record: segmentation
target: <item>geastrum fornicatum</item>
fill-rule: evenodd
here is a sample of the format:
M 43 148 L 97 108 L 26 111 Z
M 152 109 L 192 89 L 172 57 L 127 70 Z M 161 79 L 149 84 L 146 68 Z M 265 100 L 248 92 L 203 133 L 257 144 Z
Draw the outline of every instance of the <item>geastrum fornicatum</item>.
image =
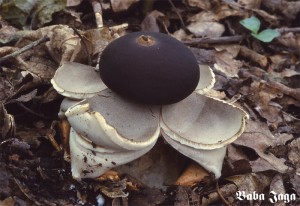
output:
M 115 40 L 106 47 L 101 56 L 98 73 L 93 67 L 71 62 L 65 63 L 58 69 L 51 82 L 56 90 L 66 98 L 62 101 L 60 116 L 67 118 L 71 126 L 69 145 L 70 149 L 72 174 L 75 179 L 98 177 L 113 167 L 124 164 L 136 159 L 149 151 L 154 145 L 160 135 L 173 147 L 181 153 L 192 159 L 209 171 L 213 172 L 216 178 L 220 178 L 223 160 L 226 152 L 226 146 L 240 136 L 244 129 L 247 115 L 242 109 L 227 102 L 206 96 L 206 92 L 214 86 L 214 75 L 208 66 L 199 66 L 191 51 L 180 42 L 174 38 L 164 34 L 147 32 L 136 32 L 121 37 Z

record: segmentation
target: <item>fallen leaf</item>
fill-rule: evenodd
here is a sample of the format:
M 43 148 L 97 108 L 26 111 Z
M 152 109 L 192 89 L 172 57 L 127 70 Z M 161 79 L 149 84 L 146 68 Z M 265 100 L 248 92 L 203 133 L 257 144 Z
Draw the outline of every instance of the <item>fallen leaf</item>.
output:
M 196 7 L 200 8 L 204 10 L 209 10 L 211 9 L 211 5 L 210 1 L 206 0 L 188 0 L 186 1 L 188 5 L 192 7 Z
M 192 23 L 187 26 L 187 29 L 197 37 L 218 37 L 222 36 L 222 35 L 225 30 L 225 26 L 217 22 L 194 22 L 196 23 Z
M 6 109 L 2 103 L 1 102 L 0 111 L 1 117 L 0 121 L 1 125 L 1 134 L 2 138 L 7 138 L 12 137 L 14 136 L 16 132 L 16 128 L 14 116 L 8 113 Z
M 300 139 L 298 138 L 296 139 L 289 144 L 289 152 L 288 156 L 289 160 L 295 165 L 298 165 L 300 171 L 300 154 L 299 156 L 300 152 Z
M 266 119 L 269 125 L 271 125 L 275 128 L 277 128 L 280 123 L 282 122 L 281 111 L 282 109 L 280 105 L 272 101 L 273 99 L 282 97 L 282 91 L 278 89 L 271 87 L 267 84 L 263 82 L 253 82 L 251 85 L 250 92 L 251 96 L 249 96 L 249 98 L 255 105 L 255 109 L 262 117 Z
M 139 0 L 110 0 L 112 8 L 114 12 L 118 12 L 127 10 L 131 5 L 135 3 L 141 1 Z
M 267 176 L 263 174 L 259 173 L 249 173 L 251 174 L 239 175 L 238 175 L 226 178 L 226 180 L 233 182 L 238 188 L 237 190 L 242 192 L 246 192 L 244 193 L 247 194 L 255 192 L 257 194 L 262 194 L 264 191 L 266 187 L 268 187 L 271 181 L 271 179 Z M 253 205 L 253 200 L 249 200 L 251 205 Z
M 243 63 L 235 58 L 234 55 L 226 50 L 224 50 L 216 53 L 215 57 L 216 63 L 214 66 L 216 69 L 222 72 L 228 77 L 238 77 L 238 73 L 240 68 L 242 67 Z
M 199 182 L 205 177 L 209 177 L 209 173 L 198 164 L 192 161 L 177 180 L 175 184 L 176 185 L 187 186 L 191 186 Z
M 253 172 L 266 168 L 269 170 L 271 164 L 276 171 L 282 173 L 286 173 L 290 168 L 283 163 L 287 160 L 280 158 L 278 158 L 271 153 L 267 154 L 266 151 L 267 148 L 276 146 L 276 139 L 267 126 L 267 125 L 261 122 L 249 121 L 245 131 L 234 143 L 234 144 L 242 146 L 247 147 L 253 150 L 263 159 L 250 162 L 254 168 L 252 168 Z M 264 163 L 268 163 L 265 166 Z
M 278 175 L 275 175 L 271 182 L 270 187 L 270 198 L 273 199 L 272 196 L 272 195 L 277 194 L 275 195 L 280 194 L 286 194 L 286 193 L 283 181 L 282 176 L 281 174 L 276 174 Z M 286 205 L 284 201 L 285 200 L 280 200 L 274 204 L 277 206 L 284 206 Z

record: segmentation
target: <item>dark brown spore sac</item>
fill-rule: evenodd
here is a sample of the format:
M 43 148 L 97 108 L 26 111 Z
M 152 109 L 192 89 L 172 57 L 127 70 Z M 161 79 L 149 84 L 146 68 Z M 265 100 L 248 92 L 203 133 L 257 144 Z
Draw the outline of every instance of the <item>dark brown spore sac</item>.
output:
M 102 53 L 100 63 L 100 75 L 104 83 L 112 90 L 122 96 L 137 102 L 148 104 L 155 104 L 159 105 L 175 103 L 185 98 L 194 91 L 198 83 L 200 75 L 198 63 L 191 51 L 183 44 L 174 38 L 165 34 L 154 32 L 136 32 L 123 36 L 109 44 Z

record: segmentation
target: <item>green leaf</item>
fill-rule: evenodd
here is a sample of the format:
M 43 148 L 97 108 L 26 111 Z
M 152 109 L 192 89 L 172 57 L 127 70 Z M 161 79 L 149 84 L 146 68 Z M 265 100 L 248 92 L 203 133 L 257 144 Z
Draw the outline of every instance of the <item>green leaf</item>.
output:
M 240 23 L 242 25 L 249 30 L 253 32 L 251 33 L 257 34 L 259 30 L 260 26 L 260 24 L 261 24 L 259 19 L 254 16 L 251 17 L 246 19 L 241 20 Z
M 270 42 L 275 38 L 280 36 L 280 34 L 277 30 L 271 29 L 266 29 L 257 34 L 252 33 L 251 35 L 258 39 L 259 40 L 265 42 Z

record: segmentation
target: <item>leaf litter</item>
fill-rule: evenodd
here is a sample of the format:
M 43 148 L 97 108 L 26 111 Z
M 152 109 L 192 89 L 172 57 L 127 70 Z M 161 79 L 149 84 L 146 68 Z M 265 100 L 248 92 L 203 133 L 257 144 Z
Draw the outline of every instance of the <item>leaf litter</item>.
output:
M 200 0 L 173 1 L 173 5 L 168 1 L 101 1 L 105 25 L 112 26 L 128 23 L 128 32 L 143 30 L 163 32 L 174 36 L 190 46 L 199 63 L 214 65 L 217 82 L 214 89 L 227 101 L 237 101 L 249 113 L 250 117 L 245 133 L 228 148 L 221 177 L 217 182 L 207 173 L 192 169 L 190 173 L 186 171 L 188 160 L 161 141 L 150 153 L 123 167 L 124 175 L 119 172 L 108 174 L 106 178 L 77 182 L 71 178 L 67 150 L 63 145 L 65 140 L 60 137 L 57 115 L 62 98 L 52 88 L 49 82 L 58 66 L 65 61 L 74 61 L 82 63 L 95 65 L 99 55 L 108 43 L 117 35 L 124 33 L 124 29 L 110 30 L 99 30 L 92 14 L 95 10 L 88 1 L 59 1 L 46 11 L 41 2 L 37 1 L 35 6 L 29 4 L 34 1 L 28 1 L 20 7 L 17 0 L 12 10 L 24 10 L 11 19 L 11 13 L 1 12 L 0 21 L 0 59 L 46 36 L 48 40 L 1 63 L 0 84 L 1 117 L 0 122 L 1 135 L 0 142 L 0 205 L 100 205 L 101 201 L 109 202 L 113 205 L 220 205 L 228 203 L 232 205 L 269 205 L 268 201 L 237 201 L 235 194 L 238 189 L 247 192 L 255 191 L 269 196 L 271 191 L 287 194 L 297 194 L 297 199 L 289 204 L 298 206 L 300 193 L 300 147 L 299 136 L 300 132 L 299 37 L 299 2 L 287 1 L 209 1 Z M 238 21 L 254 16 L 258 17 L 263 28 L 277 29 L 281 35 L 269 43 L 263 43 L 254 38 Z M 196 174 L 201 177 L 187 186 L 183 186 L 181 182 L 188 182 Z M 9 1 L 0 1 L 1 10 L 5 9 Z M 167 158 L 177 156 L 177 165 Z M 158 164 L 155 158 L 161 159 Z M 278 201 L 278 205 L 286 204 Z

